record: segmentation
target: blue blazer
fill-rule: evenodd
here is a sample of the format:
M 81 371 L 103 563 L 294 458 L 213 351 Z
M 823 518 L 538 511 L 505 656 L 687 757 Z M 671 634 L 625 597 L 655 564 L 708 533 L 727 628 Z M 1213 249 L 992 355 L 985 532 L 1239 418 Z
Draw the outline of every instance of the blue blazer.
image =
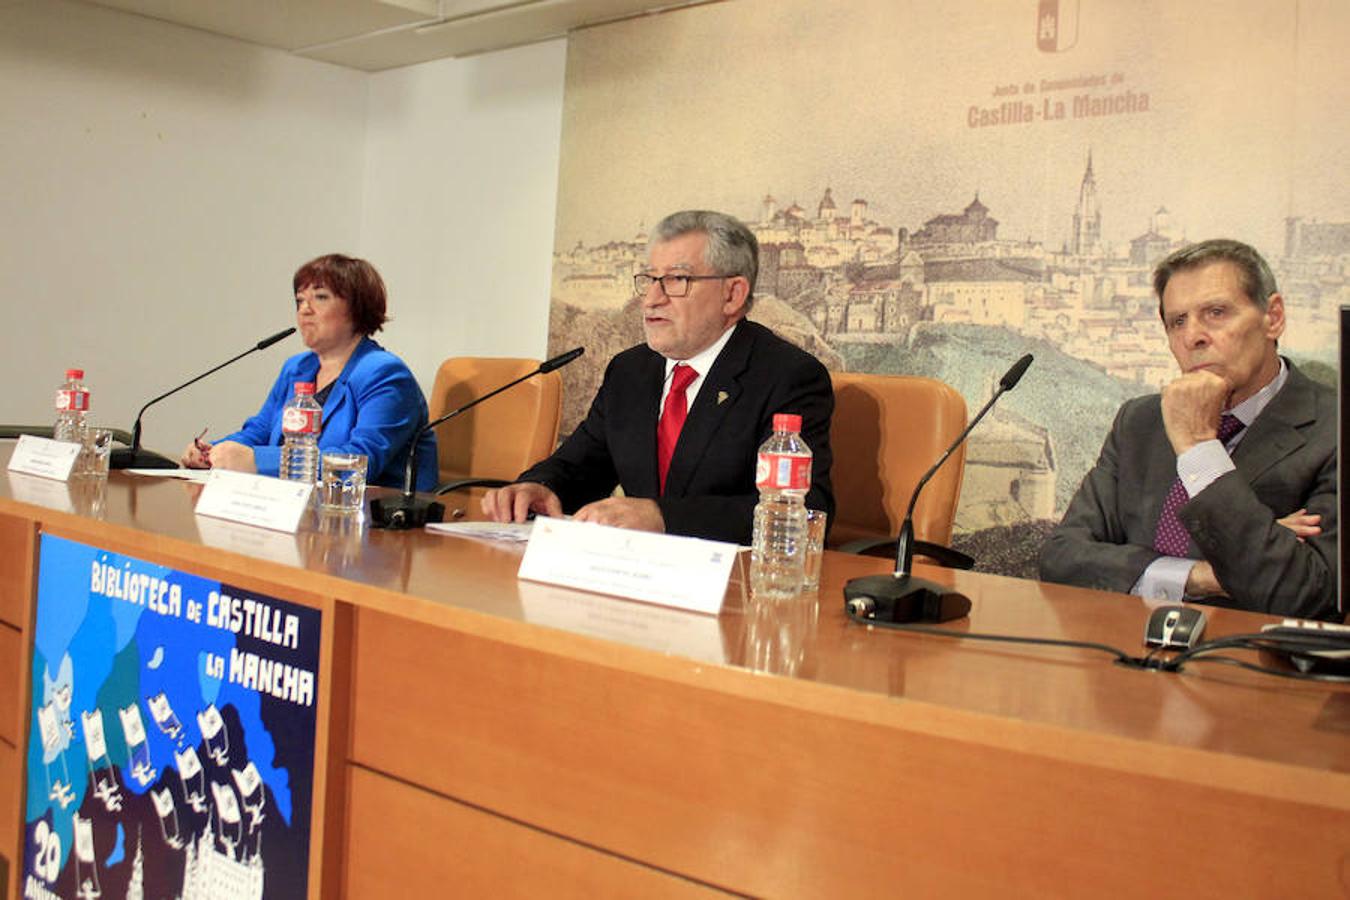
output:
M 421 390 L 407 365 L 368 336 L 359 344 L 334 383 L 324 406 L 319 444 L 321 450 L 346 450 L 368 456 L 368 484 L 402 488 L 410 443 L 415 433 L 428 422 L 428 407 Z M 240 430 L 220 440 L 234 441 L 252 447 L 258 474 L 278 476 L 282 438 L 282 411 L 294 393 L 294 382 L 315 381 L 320 359 L 311 351 L 288 358 L 259 412 L 246 421 Z M 437 446 L 434 433 L 428 431 L 417 444 L 416 490 L 432 490 L 438 482 Z

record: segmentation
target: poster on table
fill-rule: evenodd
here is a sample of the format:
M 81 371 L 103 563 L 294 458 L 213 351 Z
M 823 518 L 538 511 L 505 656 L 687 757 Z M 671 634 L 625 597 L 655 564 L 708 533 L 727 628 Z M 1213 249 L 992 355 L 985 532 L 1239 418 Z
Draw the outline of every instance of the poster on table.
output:
M 21 891 L 23 897 L 289 898 L 306 896 L 307 885 L 321 615 L 313 609 L 46 534 L 41 540 L 26 777 L 25 845 Z

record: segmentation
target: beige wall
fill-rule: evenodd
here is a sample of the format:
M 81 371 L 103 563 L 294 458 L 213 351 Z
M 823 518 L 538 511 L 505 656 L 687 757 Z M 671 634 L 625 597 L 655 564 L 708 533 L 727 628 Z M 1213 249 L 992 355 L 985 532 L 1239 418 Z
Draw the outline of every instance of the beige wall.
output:
M 49 422 L 53 391 L 65 366 L 81 365 L 88 371 L 96 420 L 129 429 L 142 402 L 293 322 L 289 279 L 297 263 L 332 249 L 369 256 L 386 275 L 396 320 L 381 337 L 405 357 L 428 390 L 436 362 L 450 353 L 543 355 L 563 69 L 563 42 L 370 75 L 106 9 L 54 0 L 0 3 L 0 269 L 0 301 L 9 321 L 0 339 L 0 422 Z M 220 436 L 258 407 L 283 358 L 303 347 L 295 337 L 156 406 L 146 419 L 146 445 L 175 452 L 204 425 Z

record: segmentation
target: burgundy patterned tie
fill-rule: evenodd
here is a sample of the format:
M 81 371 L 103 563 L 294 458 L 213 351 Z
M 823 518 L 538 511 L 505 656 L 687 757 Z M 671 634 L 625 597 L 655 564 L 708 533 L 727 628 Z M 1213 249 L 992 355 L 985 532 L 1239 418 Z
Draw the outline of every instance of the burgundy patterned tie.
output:
M 660 493 L 664 495 L 666 478 L 680 432 L 687 416 L 687 388 L 698 375 L 697 371 L 687 364 L 679 363 L 673 368 L 671 388 L 666 398 L 658 425 L 657 440 Z
M 1155 533 L 1152 549 L 1164 555 L 1175 557 L 1186 557 L 1191 537 L 1180 521 L 1176 511 L 1189 500 L 1189 495 L 1179 476 L 1174 482 L 1164 502 Z M 1223 414 L 1218 429 L 1218 439 L 1225 445 L 1245 426 L 1238 418 L 1229 414 Z

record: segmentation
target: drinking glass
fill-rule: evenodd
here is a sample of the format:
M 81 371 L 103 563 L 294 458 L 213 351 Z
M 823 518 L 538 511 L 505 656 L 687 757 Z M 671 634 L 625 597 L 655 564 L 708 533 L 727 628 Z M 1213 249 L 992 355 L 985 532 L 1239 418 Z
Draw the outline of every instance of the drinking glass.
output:
M 81 451 L 75 466 L 75 475 L 104 479 L 108 478 L 110 456 L 113 442 L 113 429 L 88 426 L 83 431 L 81 442 Z
M 362 454 L 342 452 L 324 452 L 321 459 L 321 478 L 319 488 L 320 505 L 324 510 L 356 513 L 362 509 L 366 484 L 368 458 Z
M 818 589 L 823 556 L 827 519 L 826 511 L 807 509 L 807 529 L 806 552 L 804 564 L 803 591 L 814 591 Z

